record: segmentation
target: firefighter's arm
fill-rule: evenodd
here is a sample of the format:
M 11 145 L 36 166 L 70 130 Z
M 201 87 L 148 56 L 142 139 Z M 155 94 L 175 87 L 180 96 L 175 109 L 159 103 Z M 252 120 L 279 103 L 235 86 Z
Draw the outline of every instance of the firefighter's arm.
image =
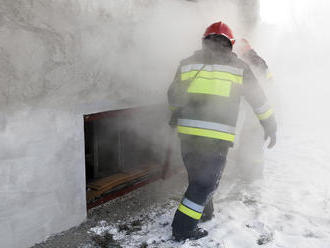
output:
M 175 76 L 172 82 L 169 87 L 167 92 L 169 108 L 171 111 L 176 110 L 174 109 L 178 107 L 178 94 L 179 88 L 178 90 L 180 83 L 180 75 L 179 68 L 176 72 Z
M 171 112 L 171 116 L 169 122 L 170 127 L 175 127 L 177 123 L 177 118 L 181 110 L 182 105 L 182 94 L 184 94 L 181 83 L 181 75 L 179 67 L 176 72 L 174 79 L 169 87 L 168 91 L 167 92 L 169 108 Z
M 266 62 L 263 58 L 259 56 L 255 50 L 251 48 L 244 56 L 251 65 L 255 66 L 260 73 L 264 75 L 267 80 L 268 80 L 272 79 L 272 75 L 269 70 L 268 66 Z
M 250 69 L 251 68 L 247 68 L 244 73 L 244 82 L 243 87 L 244 95 L 248 103 L 250 104 L 259 120 L 264 129 L 265 135 L 265 141 L 270 137 L 270 142 L 267 148 L 272 148 L 276 143 L 276 137 L 277 125 L 272 108 L 268 102 L 264 93 L 262 89 L 259 85 L 257 80 Z

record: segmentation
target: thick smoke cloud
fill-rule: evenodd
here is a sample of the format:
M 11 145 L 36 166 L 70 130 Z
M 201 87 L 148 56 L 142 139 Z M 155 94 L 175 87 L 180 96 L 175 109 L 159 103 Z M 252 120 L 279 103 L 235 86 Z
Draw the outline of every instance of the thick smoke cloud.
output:
M 281 14 L 277 15 L 277 21 L 272 20 L 266 23 L 261 20 L 252 33 L 246 33 L 241 22 L 239 11 L 236 6 L 237 1 L 218 1 L 214 0 L 196 1 L 99 0 L 95 1 L 87 0 L 46 1 L 40 0 L 1 0 L 0 9 L 0 190 L 3 200 L 0 209 L 5 211 L 1 214 L 4 246 L 13 247 L 14 241 L 30 245 L 50 234 L 80 223 L 85 218 L 85 192 L 83 130 L 83 114 L 166 100 L 166 90 L 173 77 L 179 61 L 200 47 L 201 36 L 206 26 L 221 19 L 231 26 L 238 37 L 247 35 L 256 49 L 269 62 L 279 94 L 274 103 L 284 140 L 305 136 L 306 144 L 322 142 L 324 149 L 328 149 L 328 125 L 329 87 L 327 83 L 328 55 L 330 36 L 327 32 L 327 13 L 329 7 L 326 1 L 302 5 L 300 1 L 280 2 L 290 16 L 281 23 Z
M 219 20 L 219 15 L 230 22 L 230 11 L 221 7 L 218 1 L 193 2 L 181 1 L 167 1 L 125 0 L 113 1 L 103 0 L 95 1 L 83 0 L 51 1 L 31 0 L 27 1 L 9 0 L 2 0 L 0 6 L 0 145 L 1 180 L 0 189 L 2 197 L 1 209 L 2 229 L 1 234 L 2 246 L 13 247 L 17 244 L 31 245 L 51 234 L 78 224 L 85 218 L 85 179 L 83 114 L 133 106 L 145 103 L 166 101 L 166 89 L 172 80 L 178 61 L 200 47 L 200 38 L 205 28 L 210 22 Z M 228 3 L 229 8 L 233 11 L 233 6 Z

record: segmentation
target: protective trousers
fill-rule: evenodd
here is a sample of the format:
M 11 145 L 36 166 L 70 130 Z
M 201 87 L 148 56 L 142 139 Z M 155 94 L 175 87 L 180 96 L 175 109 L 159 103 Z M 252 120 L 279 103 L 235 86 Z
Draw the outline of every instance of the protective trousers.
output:
M 205 206 L 209 198 L 216 189 L 220 180 L 225 165 L 228 147 L 224 146 L 214 146 L 214 144 L 191 143 L 195 141 L 181 139 L 181 149 L 183 161 L 188 173 L 188 179 L 189 185 L 179 206 L 175 214 L 172 226 L 173 235 L 189 235 L 196 227 L 202 215 Z
M 242 104 L 242 111 L 245 115 L 244 122 L 240 131 L 239 134 L 236 163 L 234 165 L 235 174 L 245 181 L 252 182 L 263 177 L 264 163 L 264 133 L 261 127 L 258 119 L 255 115 L 252 109 L 246 104 Z

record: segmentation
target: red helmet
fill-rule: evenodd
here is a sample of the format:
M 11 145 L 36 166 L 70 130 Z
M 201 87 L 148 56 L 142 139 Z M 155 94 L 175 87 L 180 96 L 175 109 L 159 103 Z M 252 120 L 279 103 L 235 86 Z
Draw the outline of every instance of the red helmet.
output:
M 203 36 L 203 40 L 204 39 L 209 35 L 215 34 L 222 35 L 229 39 L 232 45 L 234 45 L 235 41 L 233 34 L 229 26 L 222 22 L 216 22 L 218 23 L 214 23 L 207 28 Z

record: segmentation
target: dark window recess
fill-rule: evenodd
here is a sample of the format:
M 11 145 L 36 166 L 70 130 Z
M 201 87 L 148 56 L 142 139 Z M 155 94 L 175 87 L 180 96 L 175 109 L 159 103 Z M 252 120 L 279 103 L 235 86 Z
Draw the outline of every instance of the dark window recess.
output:
M 123 193 L 157 179 L 164 175 L 168 167 L 168 160 L 169 152 L 168 147 L 167 107 L 163 105 L 153 105 L 151 106 L 111 111 L 93 114 L 84 116 L 85 142 L 86 175 L 87 195 L 88 208 L 98 205 Z

